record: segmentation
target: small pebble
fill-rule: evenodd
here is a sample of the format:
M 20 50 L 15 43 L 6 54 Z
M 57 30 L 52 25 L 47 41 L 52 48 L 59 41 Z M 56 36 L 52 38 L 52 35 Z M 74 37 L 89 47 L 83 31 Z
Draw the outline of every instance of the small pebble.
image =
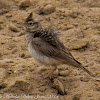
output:
M 66 93 L 65 94 L 65 89 L 62 83 L 62 82 L 57 79 L 54 79 L 53 86 L 57 91 L 58 89 L 58 91 L 61 95 L 65 95 Z
M 6 17 L 12 17 L 12 14 L 6 14 Z
M 21 58 L 25 58 L 25 53 L 23 53 L 21 54 L 20 55 Z
M 10 23 L 9 25 L 9 29 L 14 32 L 19 32 L 19 30 L 14 24 Z
M 95 78 L 96 81 L 100 82 L 100 78 Z
M 71 29 L 75 27 L 72 25 L 67 25 L 66 27 L 67 31 L 69 29 Z
M 90 79 L 91 78 L 85 77 L 80 77 L 80 80 L 84 82 L 88 82 Z
M 1 83 L 0 86 L 0 90 L 6 88 L 7 86 L 7 84 L 5 83 Z
M 76 96 L 75 94 L 72 100 L 80 100 L 80 94 L 76 94 Z
M 25 32 L 21 31 L 18 35 L 18 36 L 22 36 L 25 35 Z
M 97 91 L 100 91 L 100 85 L 97 85 L 96 88 Z
M 53 5 L 49 4 L 45 5 L 44 7 L 40 7 L 39 14 L 50 14 L 54 12 L 55 11 L 55 7 Z
M 25 0 L 20 3 L 19 8 L 24 10 L 31 5 L 31 4 L 30 0 Z
M 70 17 L 75 18 L 77 18 L 78 17 L 80 13 L 78 12 L 72 12 L 70 15 Z
M 69 75 L 69 71 L 67 70 L 63 70 L 65 71 L 60 71 L 59 75 L 60 74 L 62 76 L 68 76 Z
M 59 72 L 59 70 L 57 68 L 56 71 L 53 72 L 53 76 L 58 76 Z
M 66 65 L 62 65 L 57 67 L 59 68 L 57 69 L 62 70 L 68 70 L 67 66 Z

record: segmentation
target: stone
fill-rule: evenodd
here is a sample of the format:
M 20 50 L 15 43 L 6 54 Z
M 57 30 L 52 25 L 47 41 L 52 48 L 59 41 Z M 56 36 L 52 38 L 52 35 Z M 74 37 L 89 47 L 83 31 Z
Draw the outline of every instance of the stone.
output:
M 100 86 L 96 87 L 96 90 L 99 91 L 100 91 Z
M 19 8 L 24 10 L 31 5 L 31 4 L 30 0 L 25 0 L 20 3 Z
M 61 81 L 57 79 L 52 80 L 54 81 L 53 83 L 53 87 L 62 95 L 65 95 L 65 89 Z
M 16 26 L 12 23 L 9 24 L 9 29 L 14 32 L 19 32 L 19 29 L 16 27 L 18 26 Z
M 68 48 L 71 49 L 76 50 L 81 49 L 85 47 L 87 47 L 88 43 L 88 40 L 86 39 L 73 39 L 69 41 L 68 44 Z
M 60 71 L 59 75 L 60 74 L 62 76 L 68 76 L 69 75 L 69 71 L 67 70 L 63 70 L 65 71 Z
M 59 72 L 59 70 L 57 69 L 53 72 L 53 76 L 58 76 Z
M 84 82 L 88 82 L 90 79 L 91 78 L 85 77 L 80 77 L 80 80 Z
M 50 14 L 54 12 L 55 11 L 55 7 L 53 5 L 49 4 L 48 4 L 44 6 L 39 8 L 39 14 Z
M 76 96 L 75 94 L 72 100 L 80 100 L 81 95 L 80 94 L 76 94 Z

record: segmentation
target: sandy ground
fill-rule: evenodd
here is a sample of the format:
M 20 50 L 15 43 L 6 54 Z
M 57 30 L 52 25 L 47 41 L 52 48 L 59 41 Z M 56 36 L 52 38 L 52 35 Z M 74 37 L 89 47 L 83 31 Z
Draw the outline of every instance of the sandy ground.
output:
M 100 0 L 25 0 L 0 0 L 0 100 L 14 99 L 17 100 L 54 100 L 100 100 L 100 44 Z M 23 24 L 22 24 L 27 16 L 28 16 L 30 12 L 33 12 L 34 18 L 39 19 L 43 27 L 53 27 L 59 31 L 61 35 L 58 36 L 64 44 L 70 51 L 74 57 L 76 59 L 82 63 L 89 71 L 93 72 L 98 79 L 95 79 L 86 74 L 83 70 L 66 65 L 62 65 L 58 66 L 58 70 L 54 74 L 52 77 L 54 77 L 52 80 L 48 79 L 41 81 L 36 79 L 36 77 L 43 76 L 53 67 L 49 66 L 44 66 L 35 61 L 31 56 L 28 51 L 27 46 L 24 39 L 24 33 L 25 35 Z

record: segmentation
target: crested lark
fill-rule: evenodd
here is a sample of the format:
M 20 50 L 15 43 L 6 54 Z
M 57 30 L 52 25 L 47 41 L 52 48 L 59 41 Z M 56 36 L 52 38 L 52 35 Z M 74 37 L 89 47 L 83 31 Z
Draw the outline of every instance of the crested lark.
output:
M 46 76 L 43 77 L 46 78 L 48 77 L 56 70 L 57 66 L 57 65 L 62 64 L 66 64 L 71 65 L 75 67 L 81 68 L 82 69 L 86 72 L 91 76 L 95 76 L 92 73 L 85 68 L 83 67 L 81 63 L 74 59 L 70 52 L 68 50 L 59 39 L 57 35 L 57 32 L 55 30 L 51 29 L 46 29 L 42 28 L 42 27 L 39 21 L 35 19 L 32 18 L 32 13 L 30 13 L 30 15 L 26 18 L 25 23 L 26 32 L 25 39 L 28 45 L 28 48 L 31 55 L 38 61 L 43 64 L 48 65 L 54 66 L 54 70 L 53 68 Z

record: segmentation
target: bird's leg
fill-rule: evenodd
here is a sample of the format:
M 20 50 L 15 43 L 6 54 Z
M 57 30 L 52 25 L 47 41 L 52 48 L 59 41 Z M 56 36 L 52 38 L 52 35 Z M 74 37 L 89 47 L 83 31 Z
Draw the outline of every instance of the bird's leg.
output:
M 51 76 L 53 72 L 58 68 L 56 67 L 54 68 L 47 74 L 42 78 L 45 79 Z

